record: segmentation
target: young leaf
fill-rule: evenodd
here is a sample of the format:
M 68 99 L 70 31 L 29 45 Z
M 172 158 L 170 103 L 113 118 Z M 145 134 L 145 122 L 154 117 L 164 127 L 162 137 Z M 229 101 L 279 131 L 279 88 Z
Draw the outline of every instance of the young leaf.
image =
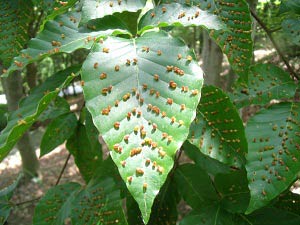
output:
M 300 28 L 300 20 L 299 18 L 297 19 L 285 19 L 282 23 L 282 27 L 285 34 L 289 39 L 288 40 L 292 41 L 294 44 L 300 46 L 300 36 L 299 32 Z M 300 8 L 300 5 L 299 6 Z
M 1 1 L 0 20 L 0 60 L 5 68 L 10 65 L 13 58 L 14 57 L 19 54 L 19 52 L 25 45 L 29 38 L 28 32 L 31 20 L 32 20 L 33 6 L 31 1 L 23 0 L 12 0 L 8 1 Z M 0 75 L 2 72 L 0 70 Z
M 89 224 L 117 224 L 128 225 L 122 208 L 122 202 L 120 196 L 120 191 L 116 188 L 116 184 L 112 178 L 102 178 L 100 179 L 92 179 L 89 183 L 86 188 L 82 190 L 76 195 L 72 204 L 71 216 L 72 224 L 81 225 Z
M 47 22 L 43 31 L 38 34 L 36 38 L 31 39 L 28 44 L 28 48 L 21 51 L 21 55 L 15 58 L 14 59 L 14 63 L 8 68 L 7 74 L 15 70 L 23 69 L 28 64 L 40 60 L 53 54 L 61 52 L 70 53 L 78 49 L 83 48 L 89 49 L 95 42 L 96 38 L 112 34 L 116 34 L 124 31 L 125 28 L 120 20 L 112 16 L 104 18 L 100 21 L 94 21 L 88 24 L 84 27 L 78 27 L 81 16 L 79 12 L 69 12 L 58 16 L 53 20 Z
M 8 123 L 5 129 L 1 131 L 0 138 L 0 160 L 1 162 L 9 152 L 26 131 L 36 121 L 39 116 L 47 107 L 53 99 L 55 99 L 59 92 L 61 88 L 67 85 L 73 79 L 79 68 L 75 66 L 59 72 L 49 78 L 40 86 L 34 89 L 30 95 L 23 100 L 19 105 L 19 109 L 15 111 L 10 115 L 8 119 Z
M 275 99 L 292 98 L 295 94 L 297 87 L 295 83 L 290 77 L 290 75 L 278 67 L 274 65 L 270 64 L 257 64 L 251 67 L 250 70 L 247 83 L 243 83 L 239 82 L 235 85 L 233 93 L 231 97 L 233 100 L 235 105 L 239 108 L 252 104 L 263 105 L 270 103 L 271 99 Z
M 248 141 L 249 147 L 246 167 L 251 197 L 247 213 L 249 213 L 268 204 L 272 200 L 277 197 L 280 193 L 287 189 L 296 178 L 299 170 L 300 162 L 300 132 L 299 134 L 300 124 L 299 103 L 281 103 L 270 107 L 270 108 L 261 110 L 253 117 L 249 121 L 246 128 L 246 134 Z
M 245 136 L 243 124 L 236 109 L 226 94 L 218 88 L 211 86 L 205 86 L 202 90 L 202 97 L 198 108 L 196 120 L 192 124 L 190 128 L 189 139 L 190 142 L 200 149 L 201 152 L 223 163 L 240 168 L 245 162 L 245 154 L 247 151 L 247 144 Z
M 222 208 L 229 212 L 236 213 L 244 213 L 248 206 L 250 197 L 250 193 L 248 187 L 247 175 L 245 169 L 239 171 L 235 171 L 228 174 L 217 174 L 214 179 L 216 188 L 218 192 L 222 197 L 222 199 L 220 203 Z
M 103 0 L 99 2 L 98 0 L 84 0 L 83 2 L 81 23 L 85 23 L 93 19 L 102 18 L 108 15 L 111 15 L 118 12 L 128 11 L 129 12 L 136 12 L 144 7 L 146 3 L 146 0 L 137 0 L 133 1 L 123 0 Z
M 175 179 L 179 191 L 184 200 L 195 210 L 201 210 L 204 206 L 211 205 L 218 201 L 219 201 L 219 197 L 218 197 L 214 187 L 213 188 L 212 182 L 210 178 L 207 173 L 198 166 L 193 164 L 185 164 L 180 166 L 176 170 L 175 175 Z
M 60 224 L 65 224 L 65 220 L 70 217 L 71 209 L 76 193 L 80 190 L 80 185 L 77 183 L 68 183 L 56 186 L 48 190 L 44 197 L 40 200 L 35 208 L 33 219 L 33 225 L 39 225 Z
M 96 170 L 97 166 L 98 168 L 102 162 L 102 149 L 98 139 L 99 134 L 97 129 L 93 125 L 89 116 L 86 120 L 86 125 L 79 123 L 75 132 L 68 140 L 66 145 L 71 154 L 74 156 L 76 165 L 79 169 L 81 174 L 87 183 L 91 179 Z
M 215 15 L 211 12 L 205 11 L 196 6 L 190 6 L 183 4 L 175 3 L 170 4 L 163 4 L 158 6 L 153 9 L 148 11 L 142 18 L 139 23 L 139 34 L 146 30 L 150 29 L 154 27 L 164 27 L 172 25 L 177 26 L 192 26 L 190 25 L 199 26 L 203 26 L 209 29 L 226 29 L 226 27 L 222 21 Z
M 188 135 L 188 128 L 195 115 L 195 110 L 200 98 L 200 92 L 203 80 L 201 69 L 193 59 L 192 54 L 182 41 L 170 37 L 166 32 L 149 32 L 140 37 L 133 39 L 126 39 L 110 37 L 101 44 L 96 44 L 83 65 L 82 76 L 85 83 L 84 92 L 87 107 L 91 113 L 95 124 L 111 151 L 112 158 L 118 167 L 121 175 L 130 192 L 139 204 L 145 223 L 148 221 L 154 199 L 173 165 L 173 158 L 176 152 Z
M 44 156 L 50 152 L 65 141 L 66 140 L 71 137 L 75 130 L 77 126 L 77 119 L 75 114 L 73 113 L 67 113 L 69 114 L 64 114 L 54 119 L 47 127 L 44 135 L 43 135 L 40 147 L 41 152 L 40 153 L 40 157 Z
M 19 182 L 22 177 L 22 174 L 20 174 L 16 180 L 6 188 L 0 190 L 0 225 L 5 224 L 6 221 L 9 216 L 11 210 L 13 205 L 8 201 L 12 198 L 14 190 L 15 190 Z

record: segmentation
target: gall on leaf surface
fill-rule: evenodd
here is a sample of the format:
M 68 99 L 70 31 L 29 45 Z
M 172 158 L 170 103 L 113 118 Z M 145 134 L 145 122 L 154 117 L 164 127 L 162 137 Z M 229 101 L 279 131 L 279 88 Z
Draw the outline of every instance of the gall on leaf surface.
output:
M 118 168 L 122 178 L 125 182 L 130 192 L 138 203 L 146 224 L 149 219 L 153 202 L 155 198 L 173 166 L 175 153 L 186 139 L 189 131 L 189 127 L 195 116 L 197 107 L 200 97 L 203 80 L 203 72 L 194 59 L 194 55 L 180 39 L 173 38 L 164 31 L 146 33 L 142 36 L 134 39 L 128 39 L 109 37 L 101 43 L 95 44 L 82 69 L 82 78 L 85 82 L 84 91 L 86 105 L 92 116 L 94 123 L 110 149 L 112 158 Z
M 297 179 L 297 175 L 299 171 L 300 161 L 300 124 L 299 103 L 281 103 L 271 106 L 270 108 L 261 110 L 249 120 L 246 129 L 246 135 L 249 147 L 248 151 L 246 167 L 251 197 L 249 205 L 246 213 L 250 213 L 266 205 L 284 191 Z
M 145 6 L 146 2 L 146 0 L 100 0 L 102 1 L 96 0 L 83 0 L 82 13 L 82 17 L 80 23 L 86 23 L 90 20 L 101 18 L 106 17 L 104 16 L 112 15 L 115 13 L 120 13 L 125 11 L 128 12 L 136 12 L 140 10 Z
M 234 85 L 233 92 L 230 96 L 234 103 L 238 108 L 253 104 L 262 106 L 270 103 L 271 100 L 276 99 L 276 100 L 292 98 L 296 92 L 297 86 L 288 73 L 284 71 L 280 68 L 274 65 L 270 64 L 255 64 L 257 65 L 251 66 L 249 74 L 247 83 L 243 82 L 238 82 Z
M 197 7 L 207 13 L 210 13 L 216 15 L 224 28 L 220 29 L 212 28 L 203 24 L 197 24 L 200 25 L 206 26 L 211 37 L 219 46 L 224 54 L 226 54 L 231 66 L 237 75 L 239 75 L 243 81 L 247 81 L 248 70 L 252 62 L 253 41 L 251 36 L 252 30 L 252 22 L 248 4 L 243 0 L 193 0 L 189 1 L 183 0 L 162 0 L 161 3 L 173 4 L 171 3 L 177 2 L 183 5 L 183 6 L 188 5 L 191 7 Z M 188 20 L 188 15 L 182 17 L 182 20 Z M 180 14 L 184 14 L 185 10 L 183 10 L 175 14 Z M 178 15 L 175 16 L 178 18 Z
M 43 30 L 34 38 L 29 41 L 27 49 L 21 51 L 19 56 L 14 58 L 12 63 L 5 74 L 6 75 L 13 71 L 23 69 L 28 64 L 58 53 L 71 53 L 78 49 L 90 49 L 97 37 L 123 33 L 127 32 L 125 27 L 120 20 L 113 16 L 109 16 L 98 21 L 93 21 L 83 26 L 79 26 L 79 22 L 81 17 L 81 13 L 72 11 L 58 16 L 53 20 L 47 21 Z
M 196 146 L 204 154 L 223 163 L 234 167 L 241 168 L 245 163 L 245 154 L 247 151 L 247 144 L 243 124 L 235 107 L 226 94 L 220 89 L 213 86 L 205 86 L 202 90 L 202 97 L 197 112 L 197 116 L 190 128 L 189 139 L 190 143 Z

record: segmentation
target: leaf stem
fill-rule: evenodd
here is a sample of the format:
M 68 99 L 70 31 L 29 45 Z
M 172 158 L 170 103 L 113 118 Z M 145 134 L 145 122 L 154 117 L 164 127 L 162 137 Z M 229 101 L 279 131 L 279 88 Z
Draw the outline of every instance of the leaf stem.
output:
M 251 13 L 251 14 L 255 19 L 258 23 L 263 29 L 272 43 L 274 47 L 278 53 L 281 59 L 285 64 L 290 74 L 297 80 L 299 80 L 300 78 L 295 72 L 290 65 L 288 61 L 283 54 L 280 49 L 273 37 L 272 35 L 272 31 L 268 29 L 266 25 L 263 22 L 256 14 L 252 9 L 250 9 Z

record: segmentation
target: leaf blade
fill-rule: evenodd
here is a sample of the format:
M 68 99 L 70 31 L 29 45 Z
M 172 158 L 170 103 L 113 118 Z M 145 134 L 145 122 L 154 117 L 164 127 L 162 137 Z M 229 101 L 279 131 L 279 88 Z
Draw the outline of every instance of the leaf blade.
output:
M 300 149 L 299 142 L 299 116 L 297 110 L 299 107 L 299 103 L 280 103 L 269 108 L 262 110 L 249 120 L 246 128 L 246 132 L 249 145 L 249 151 L 247 157 L 247 162 L 246 166 L 250 192 L 251 196 L 250 202 L 246 213 L 249 213 L 267 204 L 290 186 L 291 183 L 296 179 L 298 171 L 300 155 L 297 149 Z M 259 128 L 259 134 L 257 131 Z
M 138 38 L 130 40 L 118 38 L 109 38 L 101 45 L 96 45 L 83 66 L 84 93 L 88 108 L 92 115 L 96 126 L 111 150 L 111 155 L 119 169 L 120 173 L 128 188 L 138 202 L 145 222 L 149 219 L 152 204 L 154 199 L 172 167 L 175 153 L 187 136 L 189 126 L 195 114 L 194 110 L 200 98 L 200 89 L 202 85 L 202 71 L 191 58 L 190 60 L 176 58 L 179 53 L 185 58 L 191 54 L 182 42 L 169 36 L 163 32 L 150 32 Z M 194 90 L 183 92 L 179 91 L 182 84 Z M 169 87 L 170 82 L 178 87 Z M 160 41 L 153 44 L 153 39 L 157 39 Z M 113 119 L 107 120 L 108 115 Z M 181 104 L 185 104 L 181 111 Z M 183 75 L 176 74 L 183 72 Z M 172 70 L 167 66 L 172 66 Z M 163 137 L 163 133 L 168 134 Z

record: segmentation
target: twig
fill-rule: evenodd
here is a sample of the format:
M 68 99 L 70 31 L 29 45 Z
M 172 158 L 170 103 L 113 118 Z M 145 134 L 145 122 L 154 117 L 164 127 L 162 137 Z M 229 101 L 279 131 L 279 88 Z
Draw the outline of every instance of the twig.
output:
M 56 186 L 58 185 L 65 170 L 69 160 L 71 156 L 71 154 L 69 153 L 62 169 L 56 182 L 55 185 Z M 29 200 L 21 202 L 14 204 L 13 205 L 17 207 L 24 204 L 31 203 L 35 201 L 37 201 L 41 199 L 41 197 L 39 197 Z
M 71 156 L 71 154 L 69 153 L 63 167 L 56 182 L 55 186 L 57 186 L 58 185 L 65 170 L 69 160 Z
M 292 76 L 298 80 L 300 79 L 300 78 L 294 71 L 285 57 L 281 51 L 279 47 L 272 36 L 271 32 L 258 16 L 255 13 L 252 9 L 251 10 L 250 8 L 251 14 L 266 33 L 280 57 L 285 64 L 288 70 Z
M 34 202 L 40 200 L 41 197 L 39 197 L 29 200 L 21 202 L 14 204 L 13 205 L 17 207 L 21 205 Z

